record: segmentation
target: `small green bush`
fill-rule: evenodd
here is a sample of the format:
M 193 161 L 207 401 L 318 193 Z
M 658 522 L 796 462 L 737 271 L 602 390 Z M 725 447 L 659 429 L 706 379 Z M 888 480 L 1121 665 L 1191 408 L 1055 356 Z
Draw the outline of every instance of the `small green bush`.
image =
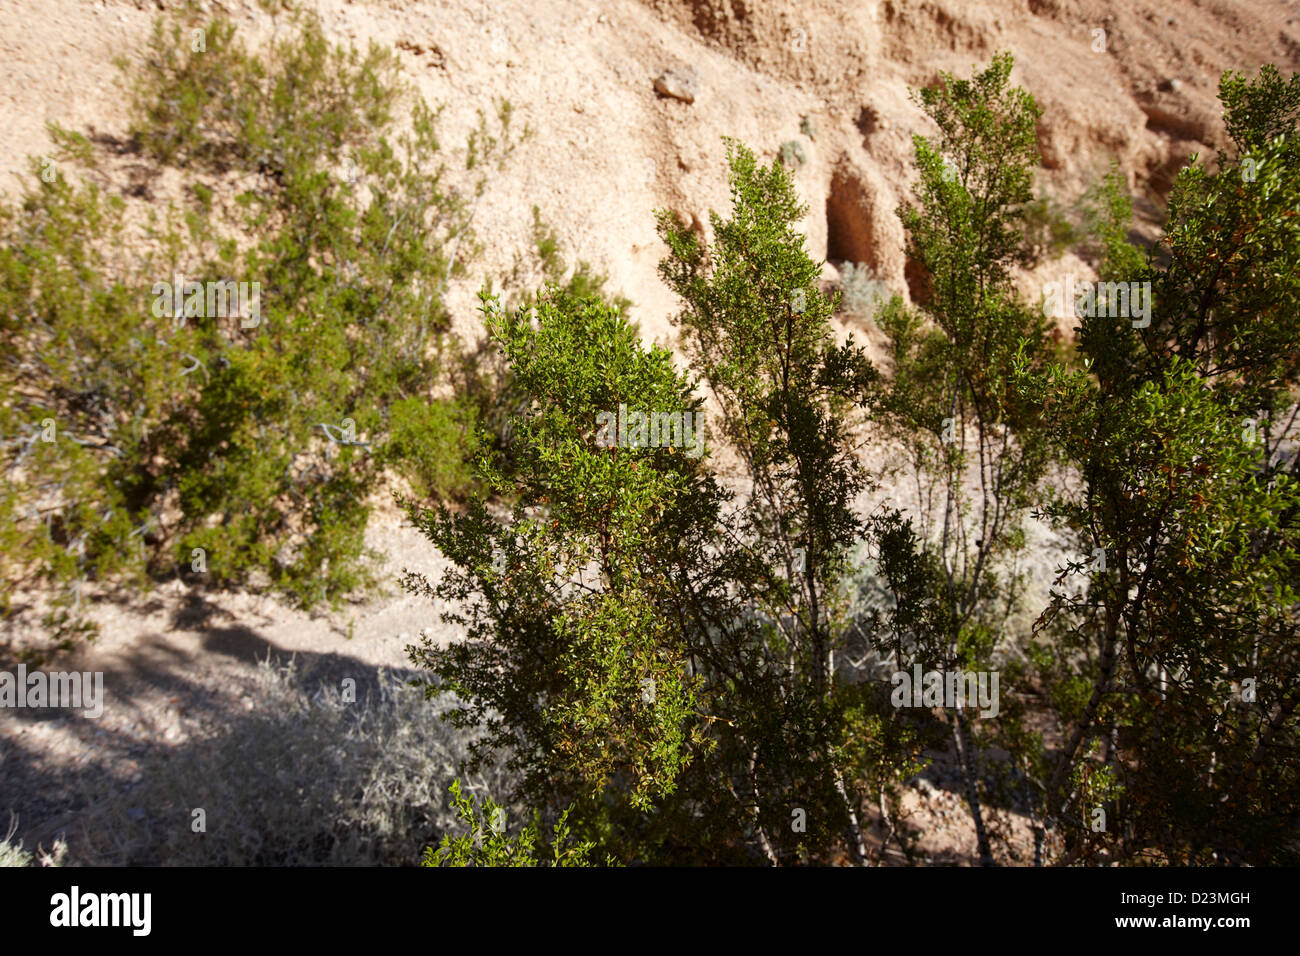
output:
M 557 867 L 591 867 L 590 854 L 594 847 L 593 842 L 579 842 L 566 847 L 569 840 L 568 809 L 563 812 L 555 826 L 551 844 L 552 858 L 549 864 L 539 862 L 535 853 L 539 837 L 537 823 L 528 824 L 512 839 L 507 833 L 507 816 L 503 808 L 488 796 L 481 804 L 463 794 L 459 779 L 450 785 L 454 805 L 461 822 L 470 832 L 459 836 L 444 835 L 438 848 L 428 847 L 421 864 L 427 867 L 455 866 L 460 867 L 532 867 L 546 865 Z M 608 856 L 606 865 L 616 865 Z
M 1068 214 L 1050 197 L 1038 197 L 1024 205 L 1022 226 L 1029 262 L 1036 262 L 1049 258 L 1058 257 L 1082 239 L 1084 232 L 1072 222 Z
M 617 310 L 634 330 L 639 326 L 627 317 L 634 303 L 624 295 L 607 291 L 608 276 L 597 271 L 589 262 L 579 259 L 571 269 L 564 255 L 561 241 L 553 227 L 544 220 L 538 206 L 532 206 L 533 247 L 531 256 L 517 255 L 512 272 L 501 282 L 501 293 L 509 310 L 536 308 L 546 295 L 558 295 L 577 300 L 593 298 Z M 531 398 L 524 394 L 497 344 L 489 338 L 483 338 L 475 348 L 460 355 L 451 376 L 457 392 L 472 407 L 478 429 L 474 450 L 502 464 L 509 464 L 516 449 L 513 419 L 527 411 Z M 513 492 L 507 488 L 497 488 L 496 494 L 507 497 Z M 483 290 L 491 296 L 494 286 L 489 278 Z
M 473 406 L 465 399 L 443 399 L 427 402 L 418 398 L 408 398 L 395 403 L 390 410 L 389 439 L 385 449 L 401 474 L 409 480 L 417 497 L 447 500 L 465 500 L 477 487 L 471 463 L 479 446 L 476 431 L 477 420 Z
M 787 167 L 803 166 L 807 162 L 802 145 L 797 141 L 791 140 L 782 144 L 780 148 L 780 162 Z
M 562 292 L 575 299 L 596 298 L 616 308 L 625 316 L 634 303 L 623 295 L 609 293 L 604 289 L 609 277 L 596 271 L 590 263 L 579 259 L 571 272 L 562 253 L 562 245 L 553 228 L 542 219 L 538 206 L 532 206 L 534 248 L 546 285 L 558 287 Z M 522 299 L 528 304 L 536 304 L 537 292 L 529 291 Z M 508 301 L 508 308 L 518 303 Z

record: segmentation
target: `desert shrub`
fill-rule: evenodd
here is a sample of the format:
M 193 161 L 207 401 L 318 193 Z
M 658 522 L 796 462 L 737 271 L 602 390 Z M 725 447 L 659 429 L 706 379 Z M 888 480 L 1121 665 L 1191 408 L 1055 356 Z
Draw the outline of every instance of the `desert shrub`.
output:
M 93 865 L 416 865 L 425 846 L 435 842 L 457 822 L 446 788 L 464 760 L 473 734 L 458 731 L 442 719 L 452 701 L 442 696 L 426 701 L 421 691 L 382 671 L 368 692 L 359 678 L 355 702 L 348 702 L 339 683 L 314 684 L 291 662 L 279 665 L 263 661 L 252 709 L 147 760 L 137 785 L 93 806 L 67 830 L 74 860 Z M 484 767 L 478 785 L 499 793 L 510 790 L 510 781 L 494 766 Z M 203 808 L 207 832 L 192 831 L 193 809 Z
M 1141 254 L 1128 241 L 1127 231 L 1132 215 L 1132 203 L 1126 179 L 1117 162 L 1112 161 L 1106 173 L 1091 175 L 1083 191 L 1073 203 L 1064 204 L 1052 196 L 1040 195 L 1020 206 L 1018 210 L 1023 238 L 1023 250 L 1026 264 L 1032 266 L 1044 260 L 1058 257 L 1068 250 L 1074 250 L 1103 269 L 1110 267 L 1120 272 L 1133 271 L 1143 264 Z
M 1081 316 L 1078 339 L 1084 367 L 1018 370 L 1028 399 L 1045 408 L 1044 430 L 1053 447 L 1082 479 L 1049 497 L 1042 510 L 1067 536 L 1077 557 L 1062 567 L 1039 625 L 1052 639 L 1034 658 L 1037 676 L 1054 700 L 1060 747 L 1040 747 L 1032 764 L 1047 825 L 1060 828 L 1069 861 L 1182 865 L 1294 865 L 1300 858 L 1294 803 L 1300 723 L 1297 693 L 1300 598 L 1295 589 L 1300 558 L 1300 499 L 1294 443 L 1300 384 L 1300 325 L 1297 321 L 1300 173 L 1295 127 L 1300 110 L 1300 79 L 1265 66 L 1257 78 L 1225 73 L 1218 90 L 1232 144 L 1217 154 L 1216 171 L 1197 161 L 1180 172 L 1169 197 L 1166 259 L 1131 247 L 1126 238 L 1131 208 L 1122 180 L 1111 180 L 1099 198 L 1108 222 L 1099 235 L 1102 278 L 1147 287 L 1147 311 L 1138 319 L 1098 307 Z M 1105 811 L 1105 826 L 1090 826 L 1096 810 Z
M 1097 263 L 1100 279 L 1106 281 L 1137 273 L 1146 265 L 1146 256 L 1129 241 L 1128 230 L 1133 214 L 1133 204 L 1125 177 L 1117 163 L 1112 162 L 1111 167 L 1104 176 L 1090 184 L 1083 197 L 1080 205 L 1082 226 L 1075 236 L 1083 251 Z
M 845 262 L 840 269 L 839 290 L 841 294 L 840 310 L 862 316 L 873 317 L 880 308 L 892 298 L 893 294 L 884 281 L 878 277 L 873 269 L 865 263 Z
M 610 277 L 598 271 L 589 261 L 579 259 L 571 265 L 564 249 L 564 244 L 554 226 L 546 221 L 539 206 L 533 205 L 531 209 L 531 242 L 524 252 L 516 252 L 510 272 L 498 277 L 486 276 L 483 289 L 490 295 L 497 295 L 508 310 L 534 306 L 546 288 L 557 287 L 567 294 L 580 298 L 596 297 L 625 313 L 635 304 L 623 295 L 605 290 Z
M 542 287 L 556 287 L 569 297 L 577 299 L 596 298 L 615 308 L 625 316 L 635 303 L 621 294 L 607 291 L 608 276 L 599 272 L 587 261 L 580 259 L 571 267 L 564 254 L 563 244 L 552 226 L 543 219 L 539 206 L 533 205 L 532 210 L 532 262 L 540 275 L 540 286 L 531 286 L 522 282 L 520 273 L 525 269 L 524 257 L 516 259 L 514 274 L 507 284 L 512 287 L 504 299 L 506 308 L 512 310 L 522 305 L 535 306 Z
M 1081 239 L 1081 233 L 1068 212 L 1052 197 L 1040 196 L 1024 204 L 1022 225 L 1025 243 L 1031 262 L 1059 256 Z
M 143 287 L 147 275 L 128 266 L 109 279 L 109 263 L 126 260 L 122 244 L 122 201 L 91 184 L 76 189 L 60 177 L 44 184 L 35 161 L 30 168 L 38 185 L 17 208 L 0 208 L 0 386 L 6 480 L 0 503 L 0 533 L 6 546 L 0 554 L 0 590 L 8 608 L 19 585 L 43 578 L 79 585 L 87 576 L 138 572 L 144 519 L 132 510 L 131 487 L 137 478 L 128 462 L 149 458 L 141 423 L 128 419 L 129 411 L 155 420 L 154 442 L 165 425 L 166 384 L 147 370 L 159 361 L 158 349 L 139 337 L 140 309 L 131 290 Z M 58 636 L 75 633 L 67 613 L 76 611 L 82 598 L 78 585 L 64 592 L 60 618 L 46 621 L 65 624 Z M 93 249 L 87 236 L 101 240 Z
M 400 473 L 407 477 L 417 497 L 450 500 L 464 500 L 475 488 L 472 460 L 477 450 L 476 408 L 464 398 L 426 400 L 413 397 L 398 401 L 390 408 L 389 437 L 384 449 Z
M 568 819 L 570 810 L 565 810 L 556 823 L 550 844 L 551 858 L 548 863 L 539 862 L 536 851 L 540 839 L 536 822 L 525 825 L 514 837 L 509 836 L 507 818 L 503 807 L 487 796 L 481 803 L 462 793 L 460 781 L 452 781 L 450 789 L 459 820 L 470 832 L 460 835 L 445 834 L 438 848 L 427 847 L 422 866 L 523 867 L 547 865 L 558 867 L 588 867 L 596 865 L 589 858 L 594 845 L 591 841 L 570 844 Z M 612 859 L 607 859 L 607 865 L 613 865 Z
M 1149 283 L 1148 309 L 1118 315 L 1114 288 L 1080 318 L 1076 361 L 1060 361 L 1041 311 L 1018 298 L 1012 271 L 1024 262 L 1039 109 L 1029 92 L 1009 85 L 1012 57 L 1002 53 L 970 80 L 947 75 L 917 96 L 939 135 L 914 137 L 918 198 L 900 207 L 910 258 L 928 274 L 933 295 L 916 309 L 894 297 L 878 314 L 892 370 L 881 377 L 854 344 L 836 345 L 827 321 L 835 302 L 815 287 L 820 269 L 793 228 L 805 211 L 781 160 L 764 169 L 743 146 L 730 150 L 733 217 L 714 216 L 712 246 L 666 211 L 658 219 L 669 253 L 660 274 L 683 301 L 681 348 L 720 410 L 709 445 L 730 444 L 740 472 L 722 483 L 707 455 L 695 461 L 633 430 L 614 443 L 604 432 L 611 409 L 698 411 L 697 384 L 658 349 L 644 349 L 617 311 L 593 299 L 553 293 L 509 314 L 485 295 L 486 323 L 527 400 L 515 420 L 514 457 L 483 470 L 484 485 L 519 489 L 512 512 L 412 508 L 412 518 L 453 564 L 440 583 L 407 575 L 412 592 L 463 602 L 443 618 L 468 626 L 464 644 L 412 648 L 412 658 L 459 694 L 453 720 L 488 726 L 474 757 L 508 751 L 529 805 L 574 806 L 575 834 L 626 863 L 866 861 L 861 816 L 873 802 L 888 834 L 900 782 L 917 770 L 940 729 L 956 762 L 981 864 L 994 865 L 1001 834 L 987 809 L 1015 799 L 1037 827 L 1036 857 L 1064 848 L 1056 862 L 1295 863 L 1296 815 L 1299 457 L 1294 453 L 1300 384 L 1297 248 L 1300 152 L 1291 132 L 1300 109 L 1300 78 L 1224 76 L 1220 92 L 1236 152 L 1181 172 L 1170 197 L 1167 264 L 1127 241 L 1131 201 L 1119 176 L 1101 181 L 1086 219 L 1104 281 Z M 1000 674 L 996 715 L 955 706 L 911 718 L 894 705 L 885 677 L 916 665 L 928 671 Z M 875 481 L 858 456 L 858 424 L 893 444 L 916 491 L 916 506 L 854 510 Z M 1044 605 L 1028 603 L 1032 521 L 1050 521 L 1070 548 Z M 873 568 L 856 567 L 864 539 Z
M 601 438 L 601 422 L 619 409 L 699 418 L 705 403 L 665 349 L 645 346 L 617 308 L 552 287 L 534 306 L 507 312 L 485 295 L 486 324 L 528 401 L 515 419 L 515 454 L 497 468 L 484 468 L 484 485 L 517 488 L 518 502 L 503 518 L 478 501 L 462 516 L 445 509 L 412 509 L 413 519 L 454 565 L 437 586 L 415 573 L 405 578 L 408 589 L 456 603 L 444 618 L 466 625 L 467 641 L 447 649 L 426 644 L 411 653 L 465 703 L 453 716 L 468 726 L 490 720 L 480 756 L 502 745 L 521 774 L 523 800 L 555 810 L 573 803 L 575 833 L 623 862 L 746 862 L 827 858 L 838 847 L 865 856 L 855 781 L 845 776 L 863 755 L 862 742 L 848 729 L 874 717 L 896 719 L 877 699 L 843 694 L 830 666 L 845 634 L 838 593 L 844 549 L 862 528 L 847 509 L 866 481 L 853 458 L 849 421 L 875 375 L 857 346 L 837 344 L 828 323 L 833 303 L 816 286 L 819 269 L 793 228 L 805 211 L 781 162 L 761 167 L 750 150 L 733 143 L 729 149 L 734 215 L 713 220 L 719 244 L 706 251 L 690 229 L 663 212 L 659 229 L 671 252 L 660 272 L 682 299 L 685 349 L 722 404 L 722 424 L 708 427 L 709 441 L 729 441 L 747 466 L 752 496 L 724 490 L 697 441 Z M 792 807 L 806 812 L 807 830 L 790 827 Z
M 393 53 L 373 46 L 365 54 L 329 44 L 315 15 L 296 13 L 292 29 L 259 52 L 244 48 L 224 16 L 206 23 L 203 44 L 193 43 L 189 23 L 159 20 L 143 69 L 128 78 L 134 113 L 131 147 L 157 166 L 182 174 L 178 200 L 144 205 L 99 184 L 110 150 L 55 127 L 58 167 L 36 162 L 19 205 L 0 208 L 0 420 L 7 437 L 0 454 L 9 480 L 0 503 L 4 599 L 39 582 L 54 587 L 70 634 L 84 582 L 131 579 L 137 586 L 166 573 L 201 573 L 214 585 L 263 582 L 302 604 L 332 600 L 369 582 L 362 542 L 373 490 L 383 464 L 395 463 L 434 493 L 464 493 L 461 465 L 429 459 L 430 450 L 463 457 L 474 445 L 451 437 L 468 407 L 431 400 L 449 365 L 445 285 L 476 251 L 471 218 L 489 172 L 514 146 L 508 103 L 470 133 L 459 175 L 443 160 L 433 113 L 401 82 Z M 222 281 L 248 283 L 236 310 Z M 398 446 L 384 454 L 397 408 Z M 422 403 L 433 410 L 422 423 L 413 411 Z M 396 460 L 404 450 L 418 457 L 406 467 Z
M 509 310 L 535 308 L 548 289 L 572 299 L 594 298 L 617 310 L 634 329 L 638 326 L 627 317 L 634 303 L 624 295 L 606 290 L 609 278 L 585 260 L 579 259 L 571 267 L 564 253 L 563 244 L 553 227 L 545 221 L 538 206 L 532 206 L 532 245 L 528 253 L 516 255 L 512 270 L 501 282 L 498 292 Z M 521 389 L 499 344 L 484 336 L 475 347 L 460 354 L 453 373 L 453 380 L 458 394 L 471 404 L 479 428 L 476 449 L 508 465 L 514 446 L 513 419 L 528 410 L 530 398 Z M 513 495 L 513 488 L 498 488 L 495 493 L 505 499 Z M 494 295 L 494 284 L 489 277 L 483 290 Z
M 936 138 L 913 136 L 918 200 L 897 210 L 908 235 L 907 253 L 930 277 L 934 295 L 916 311 L 895 300 L 879 315 L 894 373 L 882 392 L 876 420 L 881 434 L 900 448 L 908 483 L 917 489 L 918 506 L 909 513 L 887 506 L 873 517 L 872 537 L 878 565 L 894 599 L 880 607 L 872 623 L 878 648 L 893 652 L 902 671 L 916 664 L 942 672 L 1000 672 L 1020 637 L 1007 623 L 1025 596 L 1024 558 L 1026 530 L 1051 455 L 1041 430 L 1039 406 L 1018 394 L 1010 382 L 1013 364 L 1040 370 L 1050 354 L 1044 317 L 1018 299 L 1010 271 L 1022 258 L 1021 234 L 1037 155 L 1036 123 L 1042 112 L 1029 92 L 1009 85 L 1011 55 L 998 54 L 988 68 L 966 81 L 945 73 L 939 86 L 920 90 L 915 98 L 940 129 Z M 993 865 L 993 853 L 982 810 L 984 767 L 980 738 L 997 719 L 976 721 L 959 707 L 944 714 L 962 773 L 982 864 Z
M 793 168 L 805 165 L 807 160 L 801 143 L 792 139 L 781 144 L 779 151 L 779 158 L 783 165 Z

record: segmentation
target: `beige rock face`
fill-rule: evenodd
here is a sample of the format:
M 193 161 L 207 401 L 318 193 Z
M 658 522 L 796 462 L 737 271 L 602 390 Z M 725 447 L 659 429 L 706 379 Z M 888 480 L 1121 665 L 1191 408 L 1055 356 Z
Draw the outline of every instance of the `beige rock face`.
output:
M 653 209 L 671 207 L 709 231 L 708 212 L 728 205 L 722 136 L 735 136 L 771 158 L 785 141 L 798 141 L 808 161 L 796 174 L 809 209 L 806 230 L 812 255 L 865 262 L 900 292 L 907 287 L 897 206 L 908 195 L 912 134 L 930 131 L 907 90 L 935 82 L 942 69 L 964 75 L 1002 49 L 1017 57 L 1013 80 L 1031 90 L 1045 109 L 1040 131 L 1043 188 L 1067 200 L 1113 156 L 1136 187 L 1162 199 L 1177 168 L 1195 151 L 1210 156 L 1223 137 L 1215 95 L 1222 70 L 1254 70 L 1267 61 L 1294 70 L 1300 50 L 1300 12 L 1279 0 L 750 0 L 322 0 L 316 5 L 335 40 L 395 46 L 418 90 L 432 102 L 446 102 L 449 143 L 493 97 L 507 97 L 536 134 L 492 187 L 476 218 L 488 252 L 454 294 L 458 323 L 466 333 L 478 329 L 474 292 L 485 277 L 506 271 L 529 240 L 530 205 L 536 202 L 571 251 L 611 273 L 612 283 L 636 302 L 635 316 L 648 337 L 670 342 L 676 305 L 654 271 L 663 250 L 654 232 Z M 112 57 L 137 57 L 161 0 L 4 0 L 0 10 L 0 171 L 26 175 L 25 156 L 48 150 L 45 121 L 120 134 L 126 121 Z M 222 2 L 250 40 L 268 39 L 276 26 L 253 3 Z M 815 124 L 815 140 L 800 131 L 805 115 Z

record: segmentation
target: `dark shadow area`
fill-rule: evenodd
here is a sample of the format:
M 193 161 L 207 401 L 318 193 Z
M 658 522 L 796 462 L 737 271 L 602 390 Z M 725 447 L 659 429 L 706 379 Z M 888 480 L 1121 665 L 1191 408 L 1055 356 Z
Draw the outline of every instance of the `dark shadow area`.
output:
M 65 724 L 82 742 L 75 761 L 49 751 L 23 729 L 0 738 L 0 818 L 18 817 L 14 838 L 28 853 L 66 833 L 70 841 L 88 838 L 77 830 L 88 820 L 97 820 L 97 855 L 112 856 L 101 838 L 106 813 L 116 838 L 139 830 L 141 848 L 161 845 L 139 829 L 166 822 L 169 841 L 188 831 L 188 819 L 178 819 L 179 803 L 161 800 L 158 767 L 197 767 L 193 786 L 221 794 L 210 802 L 225 801 L 228 831 L 232 814 L 240 819 L 240 839 L 247 843 L 252 833 L 267 846 L 255 851 L 240 844 L 242 853 L 263 852 L 266 860 L 276 860 L 275 833 L 263 834 L 256 822 L 279 785 L 288 789 L 275 798 L 289 815 L 299 808 L 303 790 L 318 787 L 321 807 L 352 806 L 369 791 L 367 760 L 381 765 L 386 757 L 368 735 L 392 732 L 392 688 L 421 677 L 416 669 L 383 669 L 352 656 L 335 653 L 288 652 L 249 627 L 227 620 L 231 616 L 199 599 L 189 601 L 178 617 L 200 633 L 203 651 L 255 666 L 261 660 L 282 668 L 292 659 L 297 672 L 292 692 L 277 687 L 265 694 L 259 691 L 257 671 L 241 672 L 227 688 L 221 671 L 209 671 L 207 684 L 195 676 L 196 660 L 155 633 L 136 642 L 125 657 L 102 669 L 104 715 L 118 709 L 134 711 L 121 729 L 79 710 L 52 708 L 11 709 L 4 714 L 14 725 Z M 389 834 L 394 840 L 432 840 L 431 808 L 444 808 L 446 787 L 456 768 L 446 759 L 427 780 L 408 781 L 419 792 L 410 800 L 416 834 Z M 434 705 L 419 701 L 404 720 L 415 725 L 412 741 L 435 741 L 410 751 L 407 758 L 418 762 L 420 749 L 461 754 L 463 733 L 438 722 Z M 302 807 L 305 829 L 316 828 L 319 862 L 336 862 L 345 836 L 353 853 L 362 833 L 330 834 L 329 813 Z M 141 850 L 124 848 L 116 862 L 167 863 Z M 42 669 L 49 671 L 81 671 L 82 653 Z M 162 719 L 169 725 L 181 720 L 188 735 L 173 744 Z M 317 859 L 301 845 L 283 852 L 292 860 Z M 340 689 L 355 690 L 355 703 L 339 711 Z M 327 723 L 322 729 L 306 726 L 324 713 Z M 396 780 L 409 775 L 391 767 L 387 772 Z M 205 837 L 215 839 L 218 831 L 211 825 Z M 247 813 L 230 809 L 247 801 Z M 262 756 L 245 761 L 243 750 Z

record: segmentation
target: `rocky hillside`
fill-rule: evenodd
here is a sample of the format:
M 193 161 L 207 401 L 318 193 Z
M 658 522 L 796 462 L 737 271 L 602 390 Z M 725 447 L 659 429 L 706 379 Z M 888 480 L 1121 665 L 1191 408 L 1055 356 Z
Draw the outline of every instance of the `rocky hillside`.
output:
M 474 276 L 459 289 L 464 328 L 474 329 L 473 292 L 483 276 L 506 271 L 530 240 L 530 203 L 536 203 L 573 254 L 592 260 L 636 303 L 635 315 L 648 335 L 667 340 L 675 304 L 654 271 L 661 254 L 651 211 L 666 205 L 707 228 L 708 210 L 727 207 L 722 136 L 734 136 L 771 155 L 792 141 L 805 159 L 797 178 L 810 210 L 806 226 L 813 255 L 866 263 L 901 292 L 907 287 L 901 228 L 893 211 L 909 189 L 912 133 L 927 131 L 907 91 L 933 82 L 942 70 L 965 74 L 1001 49 L 1015 54 L 1013 81 L 1031 90 L 1044 109 L 1041 126 L 1042 190 L 1067 203 L 1110 158 L 1118 159 L 1136 191 L 1157 203 L 1190 153 L 1210 154 L 1223 138 L 1216 100 L 1217 80 L 1224 69 L 1254 70 L 1267 61 L 1292 70 L 1300 57 L 1300 9 L 1285 0 L 805 0 L 550 0 L 488 3 L 463 0 L 324 0 L 316 6 L 337 39 L 394 46 L 426 99 L 447 104 L 448 131 L 467 129 L 492 97 L 506 97 L 535 132 L 485 198 L 476 220 L 488 246 Z M 25 175 L 25 156 L 48 149 L 45 121 L 121 133 L 125 116 L 113 58 L 137 56 L 163 0 L 5 0 L 0 6 L 0 171 Z M 271 37 L 277 24 L 253 2 L 222 2 L 250 37 Z
M 866 263 L 895 290 L 907 293 L 909 276 L 896 209 L 909 190 L 913 134 L 931 132 L 908 91 L 934 82 L 942 70 L 966 75 L 1003 49 L 1015 56 L 1013 79 L 1040 102 L 1041 191 L 1067 204 L 1114 158 L 1139 196 L 1148 240 L 1176 170 L 1195 152 L 1210 156 L 1224 138 L 1215 96 L 1220 73 L 1274 63 L 1286 73 L 1300 68 L 1300 6 L 1289 0 L 478 0 L 323 0 L 315 5 L 334 39 L 394 47 L 427 101 L 445 104 L 446 142 L 461 142 L 481 109 L 503 96 L 534 133 L 491 184 L 475 216 L 485 253 L 450 297 L 460 332 L 477 333 L 476 292 L 484 278 L 506 274 L 532 243 L 532 204 L 554 226 L 570 257 L 588 259 L 636 304 L 632 314 L 648 337 L 670 343 L 675 302 L 655 272 L 664 251 L 655 233 L 653 210 L 667 206 L 707 231 L 709 210 L 728 208 L 723 136 L 736 137 L 770 158 L 784 147 L 798 163 L 810 252 L 833 263 Z M 49 839 L 73 802 L 59 788 L 130 786 L 144 748 L 174 746 L 201 725 L 246 708 L 254 657 L 300 651 L 342 674 L 407 663 L 403 648 L 423 626 L 440 626 L 415 598 L 393 595 L 330 617 L 310 617 L 254 595 L 204 597 L 165 589 L 144 605 L 102 607 L 103 638 L 75 666 L 108 671 L 119 701 L 100 725 L 56 719 L 0 725 L 0 810 L 17 809 L 29 845 Z M 125 133 L 126 115 L 114 59 L 140 57 L 155 17 L 172 0 L 0 0 L 0 189 L 15 196 L 29 156 L 49 150 L 46 121 L 110 136 Z M 390 513 L 370 534 L 389 558 L 391 578 L 404 566 L 436 574 L 442 557 Z M 932 788 L 919 790 L 914 807 L 932 836 L 926 853 L 964 859 L 970 825 L 957 826 L 957 843 L 944 837 L 944 817 L 959 813 L 955 799 L 937 809 Z M 254 1 L 217 2 L 253 41 L 273 38 L 279 24 Z M 127 164 L 122 174 L 148 182 L 152 170 Z M 1035 296 L 1045 275 L 1025 276 L 1023 290 Z M 1074 262 L 1044 264 L 1040 272 L 1087 268 Z

